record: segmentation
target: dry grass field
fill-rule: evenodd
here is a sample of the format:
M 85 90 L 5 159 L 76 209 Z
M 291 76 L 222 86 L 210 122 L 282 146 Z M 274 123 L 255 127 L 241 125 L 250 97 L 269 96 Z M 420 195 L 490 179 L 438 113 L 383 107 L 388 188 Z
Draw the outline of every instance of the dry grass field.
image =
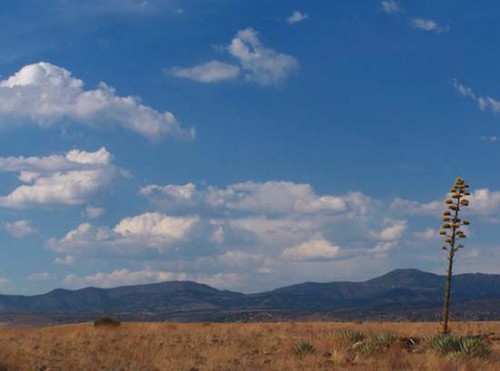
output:
M 451 359 L 432 350 L 425 340 L 409 349 L 403 340 L 399 339 L 391 345 L 367 352 L 363 346 L 378 333 L 391 333 L 401 337 L 426 338 L 439 332 L 439 323 L 238 323 L 226 324 L 206 323 L 194 324 L 160 323 L 127 323 L 117 327 L 95 327 L 91 324 L 85 324 L 38 328 L 0 328 L 0 369 L 5 370 L 198 370 L 378 370 L 444 370 L 448 371 L 457 370 L 500 370 L 500 322 L 471 322 L 467 323 L 452 323 L 453 335 L 486 335 L 492 353 L 483 358 L 465 358 Z M 361 331 L 366 337 L 364 342 L 353 343 L 345 339 L 345 335 Z

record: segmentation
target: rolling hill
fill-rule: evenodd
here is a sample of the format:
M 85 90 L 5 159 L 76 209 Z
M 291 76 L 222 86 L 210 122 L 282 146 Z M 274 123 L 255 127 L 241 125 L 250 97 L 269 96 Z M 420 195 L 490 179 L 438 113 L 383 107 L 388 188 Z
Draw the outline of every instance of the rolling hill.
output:
M 28 296 L 0 295 L 0 320 L 13 322 L 36 318 L 51 322 L 71 322 L 95 318 L 104 315 L 111 315 L 127 320 L 225 321 L 282 320 L 364 320 L 368 319 L 403 320 L 439 320 L 443 297 L 444 277 L 413 269 L 400 269 L 364 282 L 303 283 L 257 294 L 246 294 L 216 289 L 206 285 L 187 281 L 177 281 L 103 289 L 91 287 L 78 290 L 57 289 L 42 295 Z M 456 319 L 500 320 L 500 275 L 475 273 L 453 276 L 452 305 L 452 317 Z

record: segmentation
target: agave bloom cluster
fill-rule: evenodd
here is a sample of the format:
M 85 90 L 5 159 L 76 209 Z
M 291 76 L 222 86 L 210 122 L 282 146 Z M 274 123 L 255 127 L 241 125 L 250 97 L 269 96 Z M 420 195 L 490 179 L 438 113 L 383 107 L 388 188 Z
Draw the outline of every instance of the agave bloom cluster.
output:
M 458 241 L 467 237 L 462 229 L 462 227 L 470 224 L 468 220 L 463 220 L 459 218 L 460 209 L 469 205 L 469 201 L 467 197 L 470 196 L 470 192 L 468 191 L 469 185 L 465 183 L 464 179 L 458 177 L 450 191 L 450 197 L 445 200 L 445 204 L 447 205 L 447 210 L 444 211 L 442 215 L 442 221 L 443 223 L 441 228 L 440 235 L 444 236 L 444 244 L 442 247 L 443 250 L 448 250 L 454 253 L 464 246 Z

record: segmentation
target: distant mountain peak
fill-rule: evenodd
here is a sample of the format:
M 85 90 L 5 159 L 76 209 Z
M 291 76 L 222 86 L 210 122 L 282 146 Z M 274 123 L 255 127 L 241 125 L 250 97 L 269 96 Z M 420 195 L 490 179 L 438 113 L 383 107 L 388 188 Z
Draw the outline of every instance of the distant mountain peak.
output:
M 432 273 L 421 271 L 417 269 L 410 268 L 406 269 L 396 269 L 384 275 L 366 281 L 365 283 L 397 286 L 406 286 L 429 287 L 435 287 L 443 281 L 443 277 Z

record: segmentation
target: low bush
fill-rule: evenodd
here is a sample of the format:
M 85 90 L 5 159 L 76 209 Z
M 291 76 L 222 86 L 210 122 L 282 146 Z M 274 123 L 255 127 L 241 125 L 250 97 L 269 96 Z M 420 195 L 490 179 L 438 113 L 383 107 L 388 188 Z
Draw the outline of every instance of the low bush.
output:
M 95 327 L 104 326 L 116 327 L 121 325 L 121 322 L 118 320 L 114 319 L 110 317 L 102 317 L 94 321 L 94 325 Z

